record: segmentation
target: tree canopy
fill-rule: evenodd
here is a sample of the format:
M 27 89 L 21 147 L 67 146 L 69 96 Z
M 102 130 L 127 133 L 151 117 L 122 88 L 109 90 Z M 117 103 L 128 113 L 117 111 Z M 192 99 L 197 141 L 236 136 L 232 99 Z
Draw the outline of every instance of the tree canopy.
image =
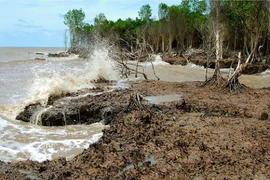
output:
M 85 25 L 85 23 L 83 21 L 85 17 L 85 14 L 82 9 L 76 10 L 78 9 L 72 9 L 74 10 L 69 10 L 64 16 L 64 24 L 68 26 L 70 33 L 70 43 L 72 47 L 74 46 L 78 46 L 79 42 L 79 39 L 80 33 L 84 27 Z
M 209 0 L 184 0 L 179 4 L 169 6 L 165 3 L 160 3 L 158 7 L 158 19 L 153 19 L 152 13 L 152 9 L 149 4 L 143 5 L 138 12 L 138 18 L 134 19 L 129 18 L 125 19 L 119 19 L 115 21 L 110 20 L 102 13 L 98 14 L 94 19 L 94 24 L 84 23 L 85 13 L 80 9 L 75 9 L 68 11 L 64 18 L 64 24 L 69 27 L 71 46 L 86 42 L 90 38 L 93 32 L 109 39 L 116 44 L 123 46 L 135 46 L 131 48 L 136 50 L 136 42 L 140 41 L 151 46 L 155 52 L 170 53 L 175 52 L 179 55 L 188 48 L 192 47 L 204 49 L 206 51 L 215 51 L 215 35 L 217 23 L 216 15 L 217 9 L 216 2 L 219 2 L 219 10 L 218 25 L 221 29 L 220 34 L 221 41 L 220 46 L 224 49 L 221 53 L 220 57 L 229 56 L 228 52 L 233 51 L 241 51 L 243 55 L 248 55 L 254 50 L 255 52 L 254 57 L 260 55 L 266 55 L 270 53 L 269 29 L 269 15 L 270 11 L 269 5 L 269 1 L 265 0 L 259 1 L 233 1 L 221 0 L 217 1 Z M 259 53 L 258 49 L 259 45 L 261 48 Z

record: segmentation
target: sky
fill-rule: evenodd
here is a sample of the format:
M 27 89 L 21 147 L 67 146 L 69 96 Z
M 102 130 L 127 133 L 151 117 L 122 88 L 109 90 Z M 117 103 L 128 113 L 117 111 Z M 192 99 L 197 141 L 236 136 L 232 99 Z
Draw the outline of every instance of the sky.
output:
M 115 21 L 120 18 L 124 20 L 128 17 L 134 19 L 138 16 L 138 12 L 143 5 L 148 4 L 151 6 L 153 16 L 158 18 L 158 5 L 162 2 L 168 5 L 180 5 L 181 0 L 126 0 L 0 0 L 0 46 L 9 47 L 15 46 L 16 47 L 64 47 L 64 38 L 65 30 L 69 28 L 63 24 L 64 19 L 63 15 L 67 13 L 69 10 L 82 8 L 86 16 L 84 21 L 93 24 L 93 20 L 99 13 L 104 13 L 107 19 Z

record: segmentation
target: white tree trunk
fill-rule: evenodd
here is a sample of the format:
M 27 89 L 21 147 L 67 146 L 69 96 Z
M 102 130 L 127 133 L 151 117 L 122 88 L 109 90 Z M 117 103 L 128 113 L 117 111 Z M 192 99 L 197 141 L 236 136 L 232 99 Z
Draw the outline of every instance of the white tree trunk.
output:
M 172 47 L 172 39 L 173 38 L 169 37 L 168 47 L 168 51 L 169 55 L 171 55 Z
M 222 47 L 223 49 L 222 44 L 223 42 L 222 41 L 220 25 L 220 18 L 219 20 L 220 14 L 220 3 L 221 3 L 220 1 L 216 1 L 216 13 L 215 30 L 216 46 L 216 62 L 218 62 L 221 58 L 222 60 Z
M 166 52 L 165 51 L 165 39 L 166 38 L 162 37 L 162 53 Z

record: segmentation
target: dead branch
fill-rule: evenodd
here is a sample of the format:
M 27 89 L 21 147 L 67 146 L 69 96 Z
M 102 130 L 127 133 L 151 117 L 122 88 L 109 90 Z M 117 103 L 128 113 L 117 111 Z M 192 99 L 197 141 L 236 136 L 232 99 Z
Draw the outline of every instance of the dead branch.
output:
M 156 74 L 154 66 L 152 62 L 151 63 L 152 69 L 155 76 L 159 81 L 160 79 Z
M 134 69 L 127 66 L 131 63 L 128 63 L 122 59 L 121 60 L 117 60 L 118 63 L 122 66 L 122 70 L 121 71 L 122 75 L 126 77 L 127 79 L 130 74 L 135 74 L 135 77 L 137 77 L 137 74 L 142 74 L 143 76 L 146 80 L 148 79 L 146 74 L 142 72 L 139 72 L 137 68 L 138 68 L 139 65 L 135 64 L 137 65 L 132 64 L 134 65 L 132 66 L 136 66 L 136 69 Z
M 241 90 L 244 86 L 241 85 L 238 79 L 241 74 L 242 70 L 241 57 L 241 52 L 239 52 L 238 57 L 238 64 L 235 71 L 234 72 L 228 79 L 226 85 L 225 83 L 225 88 L 228 87 L 230 91 L 235 90 L 240 90 L 241 92 Z
M 256 49 L 255 47 L 249 55 L 247 59 L 244 64 L 241 64 L 241 52 L 239 52 L 238 57 L 238 64 L 233 74 L 228 78 L 227 82 L 224 87 L 227 88 L 229 88 L 230 91 L 234 90 L 238 90 L 242 91 L 242 90 L 245 86 L 242 85 L 239 81 L 239 77 L 240 77 L 243 70 L 250 61 L 251 61 L 252 57 L 253 56 Z
M 142 42 L 139 41 L 139 39 L 133 39 L 134 41 L 134 43 L 131 42 L 131 44 L 136 44 L 136 47 L 138 48 L 135 48 L 128 42 L 123 39 L 119 39 L 124 42 L 128 48 L 121 48 L 121 52 L 120 56 L 121 58 L 117 60 L 117 61 L 122 68 L 121 72 L 122 74 L 122 76 L 128 77 L 128 75 L 133 74 L 135 74 L 136 79 L 138 75 L 139 74 L 143 75 L 144 78 L 147 79 L 147 75 L 144 73 L 144 69 L 143 66 L 139 65 L 139 60 L 142 59 L 147 58 L 146 61 L 147 63 L 153 54 L 154 50 L 152 46 L 150 44 L 146 43 L 145 39 L 142 36 Z M 153 72 L 154 72 L 155 77 L 159 80 L 161 78 L 157 77 L 153 63 L 151 62 Z M 132 64 L 133 63 L 128 63 L 127 60 L 135 60 L 136 63 Z M 139 71 L 139 67 L 141 67 L 143 68 L 143 72 L 141 72 Z M 134 68 L 131 68 L 130 65 L 135 66 Z M 150 48 L 150 52 L 148 51 Z M 130 49 L 131 51 L 127 50 Z

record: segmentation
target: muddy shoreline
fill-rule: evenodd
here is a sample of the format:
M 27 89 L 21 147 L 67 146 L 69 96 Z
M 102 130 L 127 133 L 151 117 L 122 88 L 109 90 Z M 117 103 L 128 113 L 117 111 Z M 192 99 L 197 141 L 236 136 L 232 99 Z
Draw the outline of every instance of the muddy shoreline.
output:
M 254 74 L 263 72 L 268 69 L 270 64 L 268 63 L 257 62 L 252 64 L 247 64 L 247 66 L 243 69 L 242 74 Z M 207 66 L 207 60 L 205 56 L 194 56 L 196 57 L 191 57 L 189 60 L 192 63 L 205 68 L 208 67 L 212 69 L 216 68 L 215 67 L 215 59 L 211 58 L 210 58 Z M 163 59 L 166 62 L 172 65 L 182 65 L 184 66 L 188 64 L 188 60 L 187 59 L 183 57 L 174 57 L 164 56 Z M 236 68 L 238 61 L 238 59 L 236 58 L 227 58 L 229 59 L 224 59 L 220 60 L 220 68 L 229 68 L 231 67 Z M 241 63 L 244 64 L 245 62 L 244 58 L 243 60 L 242 58 Z
M 8 163 L 0 162 L 0 179 L 104 179 L 206 179 L 270 179 L 270 124 L 268 116 L 270 112 L 270 88 L 252 89 L 247 87 L 241 92 L 230 92 L 220 87 L 213 85 L 201 87 L 202 82 L 170 82 L 150 80 L 129 82 L 130 89 L 100 94 L 99 103 L 107 104 L 116 103 L 121 104 L 121 110 L 113 112 L 108 127 L 103 132 L 104 134 L 101 139 L 70 161 L 63 158 L 50 161 L 38 162 L 29 160 L 22 162 Z M 142 100 L 142 107 L 135 103 L 128 107 L 133 97 L 138 94 L 143 97 L 173 94 L 181 95 L 182 99 L 158 104 L 151 104 Z

